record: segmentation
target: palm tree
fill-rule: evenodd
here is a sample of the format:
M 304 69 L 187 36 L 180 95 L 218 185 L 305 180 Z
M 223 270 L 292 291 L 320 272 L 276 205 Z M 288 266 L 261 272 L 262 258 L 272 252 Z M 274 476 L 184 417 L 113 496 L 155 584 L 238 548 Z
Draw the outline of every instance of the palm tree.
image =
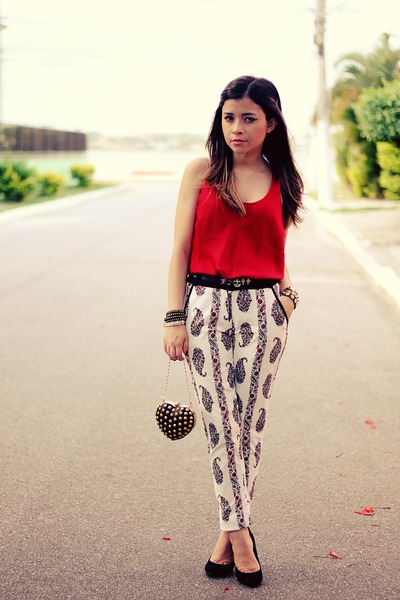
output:
M 379 39 L 379 43 L 370 54 L 366 55 L 359 53 L 349 53 L 344 55 L 336 62 L 336 66 L 344 63 L 344 68 L 342 74 L 334 85 L 331 92 L 332 106 L 332 120 L 335 122 L 340 121 L 346 109 L 356 102 L 362 90 L 369 87 L 381 87 L 387 82 L 400 78 L 400 49 L 395 50 L 390 47 L 390 34 L 383 33 Z

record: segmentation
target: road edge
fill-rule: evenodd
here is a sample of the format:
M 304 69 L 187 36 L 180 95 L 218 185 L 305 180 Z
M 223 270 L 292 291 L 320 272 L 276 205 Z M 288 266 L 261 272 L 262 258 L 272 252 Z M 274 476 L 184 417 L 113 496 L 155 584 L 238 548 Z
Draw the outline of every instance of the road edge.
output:
M 315 213 L 318 219 L 328 231 L 336 237 L 360 266 L 373 282 L 387 294 L 399 310 L 400 308 L 400 278 L 396 273 L 393 268 L 381 264 L 363 248 L 356 236 L 331 213 L 312 204 L 308 203 L 306 208 Z
M 56 200 L 45 201 L 35 204 L 18 207 L 0 212 L 0 224 L 6 222 L 17 220 L 37 214 L 50 211 L 73 207 L 90 201 L 104 197 L 111 193 L 118 193 L 129 189 L 129 185 L 124 183 L 103 188 L 99 190 L 94 190 L 81 193 L 77 195 L 65 196 Z

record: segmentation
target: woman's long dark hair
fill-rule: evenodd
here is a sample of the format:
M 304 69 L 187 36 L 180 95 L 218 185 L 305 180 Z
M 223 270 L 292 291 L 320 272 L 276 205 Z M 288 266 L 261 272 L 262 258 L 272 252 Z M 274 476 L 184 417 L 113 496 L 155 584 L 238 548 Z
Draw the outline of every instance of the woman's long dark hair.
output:
M 233 176 L 233 153 L 226 143 L 222 132 L 222 111 L 225 100 L 249 98 L 263 109 L 267 120 L 274 119 L 276 124 L 273 130 L 267 134 L 263 146 L 262 153 L 269 163 L 271 168 L 273 179 L 279 179 L 283 203 L 283 216 L 285 227 L 292 224 L 296 225 L 301 221 L 298 211 L 303 208 L 302 199 L 304 188 L 303 182 L 295 164 L 289 141 L 287 127 L 282 112 L 279 94 L 273 83 L 266 79 L 249 76 L 242 76 L 230 82 L 222 92 L 219 105 L 215 113 L 206 144 L 210 157 L 210 165 L 205 178 L 210 185 L 214 187 L 225 202 L 242 216 L 246 214 L 244 206 L 237 194 Z

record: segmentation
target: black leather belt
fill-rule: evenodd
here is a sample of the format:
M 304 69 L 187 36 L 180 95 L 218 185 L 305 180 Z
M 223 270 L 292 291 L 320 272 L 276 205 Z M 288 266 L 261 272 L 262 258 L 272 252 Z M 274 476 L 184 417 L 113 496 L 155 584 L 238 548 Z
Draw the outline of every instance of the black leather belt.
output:
M 197 286 L 202 286 L 229 290 L 256 289 L 271 288 L 279 281 L 275 279 L 258 279 L 246 277 L 240 277 L 233 279 L 224 278 L 219 276 L 195 273 L 192 273 L 187 275 L 187 281 Z

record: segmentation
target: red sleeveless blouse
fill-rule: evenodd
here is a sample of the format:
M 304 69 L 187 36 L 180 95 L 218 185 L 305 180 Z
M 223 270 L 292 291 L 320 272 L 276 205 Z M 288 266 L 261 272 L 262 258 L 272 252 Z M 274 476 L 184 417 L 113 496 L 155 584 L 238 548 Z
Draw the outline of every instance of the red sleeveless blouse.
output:
M 230 209 L 209 184 L 204 183 L 198 197 L 189 266 L 189 273 L 199 273 L 211 275 L 219 275 L 226 278 L 234 278 L 239 277 L 283 279 L 285 259 L 285 236 L 279 180 L 273 180 L 271 187 L 265 197 L 255 203 L 245 203 L 246 216 L 242 216 Z

